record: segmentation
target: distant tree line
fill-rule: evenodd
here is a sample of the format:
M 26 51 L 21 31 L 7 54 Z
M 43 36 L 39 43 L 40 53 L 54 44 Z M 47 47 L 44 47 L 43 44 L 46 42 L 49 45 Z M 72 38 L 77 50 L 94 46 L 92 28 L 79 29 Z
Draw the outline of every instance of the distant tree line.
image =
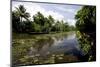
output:
M 36 13 L 38 14 L 33 15 L 32 19 L 33 17 L 33 20 L 28 19 L 30 18 L 30 13 L 26 12 L 26 10 L 24 6 L 22 5 L 18 5 L 20 6 L 16 7 L 16 10 L 12 11 L 12 31 L 18 33 L 25 33 L 34 32 L 39 33 L 40 32 L 44 33 L 57 32 L 63 32 L 73 30 L 75 30 L 75 27 L 73 26 L 69 26 L 67 22 L 65 22 L 62 20 L 63 21 L 55 20 L 50 14 L 48 17 L 44 17 L 44 15 L 42 13 L 38 12 Z

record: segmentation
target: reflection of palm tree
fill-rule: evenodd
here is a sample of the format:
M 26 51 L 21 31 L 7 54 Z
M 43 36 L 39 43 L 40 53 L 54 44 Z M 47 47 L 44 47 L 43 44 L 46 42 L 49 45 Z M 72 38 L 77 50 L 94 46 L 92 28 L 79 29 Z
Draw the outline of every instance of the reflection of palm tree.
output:
M 29 52 L 30 57 L 31 55 L 35 55 L 37 53 L 37 49 L 36 49 L 32 47 L 30 47 Z
M 26 12 L 26 10 L 23 5 L 19 5 L 18 9 L 17 7 L 16 7 L 18 14 L 20 18 L 20 22 L 22 22 L 22 18 L 25 18 L 27 21 L 30 16 L 30 14 Z

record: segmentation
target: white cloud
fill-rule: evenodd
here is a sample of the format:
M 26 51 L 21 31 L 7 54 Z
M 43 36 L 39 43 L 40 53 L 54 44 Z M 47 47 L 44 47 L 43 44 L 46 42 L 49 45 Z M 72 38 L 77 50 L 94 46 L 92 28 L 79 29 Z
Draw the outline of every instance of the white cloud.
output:
M 54 10 L 49 10 L 49 11 L 42 7 L 38 4 L 34 3 L 27 3 L 23 2 L 25 3 L 17 2 L 16 3 L 14 2 L 12 6 L 14 6 L 12 8 L 14 11 L 15 7 L 18 7 L 18 5 L 24 5 L 24 6 L 27 10 L 27 12 L 29 12 L 31 16 L 31 20 L 32 18 L 32 16 L 36 14 L 38 12 L 40 12 L 46 17 L 50 15 L 51 15 L 54 19 L 59 20 L 65 19 L 63 18 L 65 17 L 57 12 L 52 11 Z
M 57 7 L 56 8 L 62 11 L 71 13 L 75 13 L 75 9 L 69 8 Z
M 74 25 L 75 27 L 76 20 L 74 19 L 67 19 L 69 25 Z
M 53 16 L 53 18 L 57 20 L 61 20 L 64 19 L 64 16 L 56 12 L 52 11 L 48 11 L 44 14 L 47 16 L 49 15 Z
M 67 11 L 71 13 L 75 13 L 75 9 L 68 9 L 65 11 Z
M 59 21 L 63 20 L 65 23 L 67 19 L 68 24 L 71 25 L 75 25 L 76 22 L 75 19 L 69 19 L 71 18 L 65 19 L 65 17 L 60 13 L 52 10 L 48 10 L 44 8 L 38 3 L 33 3 L 29 2 L 31 3 L 23 2 L 25 3 L 21 2 L 14 2 L 13 5 L 12 9 L 14 10 L 16 6 L 17 8 L 19 4 L 20 5 L 24 5 L 24 6 L 27 10 L 27 12 L 29 12 L 31 16 L 30 20 L 31 19 L 32 21 L 33 14 L 34 16 L 37 12 L 41 11 L 40 12 L 46 17 L 50 15 L 56 20 L 60 20 Z M 59 9 L 62 9 L 64 11 L 65 10 L 70 12 L 74 12 L 74 9 L 65 9 L 60 7 Z

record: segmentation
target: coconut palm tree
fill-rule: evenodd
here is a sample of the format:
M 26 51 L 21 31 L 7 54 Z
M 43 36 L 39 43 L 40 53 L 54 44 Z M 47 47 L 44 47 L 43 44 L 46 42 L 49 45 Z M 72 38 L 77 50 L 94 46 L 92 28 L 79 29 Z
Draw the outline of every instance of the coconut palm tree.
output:
M 26 19 L 27 21 L 28 19 L 30 16 L 31 15 L 27 12 L 26 11 L 25 7 L 23 5 L 19 5 L 19 7 L 16 7 L 16 9 L 20 17 L 20 22 L 22 22 L 22 18 Z

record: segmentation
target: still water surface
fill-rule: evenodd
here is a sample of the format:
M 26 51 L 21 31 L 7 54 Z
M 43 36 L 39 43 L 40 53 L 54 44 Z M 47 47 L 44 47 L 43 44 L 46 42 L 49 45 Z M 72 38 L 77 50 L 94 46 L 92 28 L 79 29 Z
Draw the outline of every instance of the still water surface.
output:
M 33 45 L 31 46 L 28 48 L 27 47 L 28 51 L 27 53 L 26 56 L 31 57 L 33 62 L 30 61 L 30 63 L 25 63 L 28 64 L 43 64 L 56 63 L 71 62 L 75 62 L 80 61 L 79 57 L 82 56 L 82 52 L 79 46 L 79 45 L 75 32 L 70 32 L 66 33 L 53 34 L 49 34 L 33 35 L 19 35 L 16 37 L 14 37 L 14 40 L 20 40 L 18 41 L 22 43 L 23 44 L 31 45 L 29 44 Z

